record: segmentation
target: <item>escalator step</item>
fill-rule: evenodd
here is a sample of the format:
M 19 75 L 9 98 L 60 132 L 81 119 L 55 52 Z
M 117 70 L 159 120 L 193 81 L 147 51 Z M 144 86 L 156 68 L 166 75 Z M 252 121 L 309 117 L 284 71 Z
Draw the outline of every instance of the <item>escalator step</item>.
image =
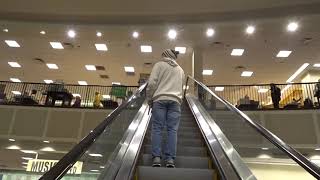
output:
M 177 156 L 196 156 L 205 157 L 207 156 L 207 152 L 205 147 L 187 147 L 189 146 L 182 147 L 184 146 L 180 147 L 178 145 L 177 152 Z M 144 153 L 147 154 L 151 154 L 152 150 L 151 152 L 151 145 L 145 145 L 144 148 Z
M 178 138 L 178 140 L 177 145 L 180 146 L 185 146 L 200 147 L 205 146 L 204 141 L 203 143 L 202 139 L 198 138 L 199 139 L 193 138 L 194 139 L 186 138 Z M 146 137 L 145 139 L 145 143 L 149 145 L 151 144 L 151 139 L 150 137 Z M 166 141 L 167 137 L 165 136 L 163 136 L 163 145 Z

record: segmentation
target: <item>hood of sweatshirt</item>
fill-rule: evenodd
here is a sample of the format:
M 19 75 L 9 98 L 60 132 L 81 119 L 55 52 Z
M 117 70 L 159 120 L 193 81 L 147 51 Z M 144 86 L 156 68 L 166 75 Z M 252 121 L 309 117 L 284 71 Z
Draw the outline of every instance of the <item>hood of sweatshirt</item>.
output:
M 163 61 L 167 63 L 173 67 L 174 67 L 178 66 L 177 62 L 174 60 L 170 58 L 163 58 Z

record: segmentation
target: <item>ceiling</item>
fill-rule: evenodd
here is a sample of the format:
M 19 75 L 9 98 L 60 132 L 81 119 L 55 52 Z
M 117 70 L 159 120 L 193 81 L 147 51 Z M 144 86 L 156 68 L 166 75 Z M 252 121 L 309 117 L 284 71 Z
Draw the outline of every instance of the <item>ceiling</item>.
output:
M 72 1 L 65 2 L 63 6 L 59 6 L 61 1 L 48 2 L 44 3 L 42 1 L 20 2 L 18 6 L 12 8 L 17 1 L 5 1 L 0 8 L 0 29 L 8 28 L 9 32 L 0 31 L 0 80 L 7 81 L 13 77 L 18 78 L 24 82 L 43 82 L 44 79 L 61 80 L 69 84 L 75 84 L 79 81 L 86 81 L 91 85 L 109 85 L 113 82 L 120 82 L 126 85 L 137 85 L 140 73 L 149 73 L 152 66 L 147 66 L 143 63 L 154 63 L 158 61 L 163 50 L 177 46 L 187 47 L 187 53 L 180 55 L 178 62 L 187 74 L 191 74 L 192 68 L 191 60 L 193 51 L 200 52 L 203 56 L 203 69 L 213 69 L 213 76 L 204 76 L 204 83 L 209 84 L 228 84 L 283 83 L 304 63 L 320 63 L 319 42 L 320 38 L 319 11 L 313 11 L 313 7 L 320 7 L 317 1 L 284 0 L 280 2 L 276 1 L 246 1 L 242 3 L 247 6 L 239 6 L 239 2 L 232 0 L 220 2 L 212 1 L 206 1 L 202 3 L 186 2 L 183 8 L 176 8 L 181 4 L 167 3 L 173 5 L 166 8 L 158 8 L 160 1 L 153 4 L 141 1 L 133 5 L 129 11 L 127 7 L 121 7 L 117 1 L 99 2 L 90 4 L 86 1 L 77 2 L 75 7 Z M 163 23 L 152 19 L 152 14 L 164 15 L 171 14 L 179 21 L 179 17 L 187 13 L 196 13 L 192 16 L 201 17 L 206 13 L 225 13 L 227 12 L 239 13 L 247 12 L 248 17 L 239 19 L 234 15 L 228 19 L 219 21 L 202 19 L 195 21 L 177 23 Z M 121 21 L 117 24 L 103 24 L 103 22 L 94 21 L 92 17 L 114 17 L 118 14 L 120 18 L 130 16 L 127 20 L 131 22 Z M 57 50 L 51 48 L 49 41 L 57 41 L 71 43 L 74 47 Z M 297 21 L 300 27 L 297 32 L 286 32 L 286 25 L 292 21 Z M 88 64 L 105 66 L 106 71 L 87 71 L 84 67 Z M 293 51 L 289 58 L 275 58 L 279 50 L 289 50 Z M 241 48 L 245 49 L 244 55 L 240 57 L 229 56 L 233 48 Z M 98 52 L 95 48 L 94 43 L 106 43 L 108 47 L 108 52 Z M 170 28 L 176 29 L 178 33 L 177 39 L 171 41 L 167 37 L 167 33 Z M 17 41 L 21 46 L 20 48 L 10 48 L 3 42 L 8 39 Z M 256 25 L 256 32 L 252 35 L 245 34 L 245 27 L 251 24 Z M 140 45 L 152 45 L 153 53 L 140 53 Z M 124 72 L 124 66 L 135 66 L 135 75 L 129 75 Z M 253 77 L 248 78 L 239 77 L 243 70 L 254 71 Z M 205 32 L 208 27 L 214 27 L 215 35 L 210 38 L 206 37 Z M 23 68 L 12 68 L 8 65 L 8 61 L 18 61 Z M 51 70 L 46 67 L 45 63 L 55 63 L 59 66 L 59 70 Z M 136 16 L 145 16 L 145 24 L 140 24 L 134 20 Z M 69 29 L 75 30 L 77 34 L 75 38 L 66 37 Z M 286 12 L 286 16 L 271 14 L 280 8 Z M 131 37 L 131 33 L 136 30 L 140 32 L 140 36 L 137 40 Z M 259 11 L 262 18 L 256 17 L 251 11 Z M 101 79 L 98 75 L 108 75 L 110 79 Z M 103 33 L 102 37 L 95 36 L 98 31 Z M 39 57 L 44 63 L 34 60 Z M 42 30 L 46 31 L 45 35 L 39 34 Z M 235 69 L 242 65 L 244 69 Z M 304 38 L 312 38 L 307 42 Z M 138 4 L 143 5 L 143 11 Z M 82 22 L 84 16 L 87 21 Z M 166 0 L 160 2 L 165 4 Z

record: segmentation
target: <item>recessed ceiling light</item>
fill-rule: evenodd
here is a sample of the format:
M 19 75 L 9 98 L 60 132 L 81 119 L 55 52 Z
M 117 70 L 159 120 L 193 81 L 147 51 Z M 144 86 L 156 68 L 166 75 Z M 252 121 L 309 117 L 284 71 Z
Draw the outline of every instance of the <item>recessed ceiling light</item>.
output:
M 224 87 L 215 87 L 215 91 L 224 91 Z
M 85 65 L 85 68 L 90 71 L 96 71 L 96 66 L 94 65 Z
M 16 68 L 20 68 L 21 66 L 19 63 L 15 62 L 8 62 L 8 64 L 12 67 Z
M 11 78 L 9 79 L 13 82 L 21 82 L 21 80 L 17 78 Z
M 48 63 L 46 64 L 49 69 L 58 69 L 58 66 L 55 64 Z
M 288 83 L 292 83 L 295 78 L 306 69 L 309 65 L 309 63 L 305 63 L 290 77 L 286 82 Z
M 152 52 L 152 46 L 146 45 L 142 45 L 141 48 L 141 52 L 149 53 Z
M 292 22 L 288 24 L 287 29 L 289 32 L 295 32 L 298 28 L 299 26 L 297 22 Z
M 11 141 L 9 142 L 15 142 L 16 140 L 11 138 L 7 140 Z
M 102 33 L 101 32 L 97 32 L 96 35 L 97 37 L 101 37 L 102 35 Z
M 99 51 L 107 51 L 108 49 L 106 44 L 95 44 L 96 49 Z
M 246 33 L 249 34 L 253 34 L 255 31 L 255 27 L 253 26 L 248 26 L 246 29 Z
M 112 82 L 112 85 L 121 85 L 121 83 L 119 82 Z
M 89 156 L 96 157 L 103 157 L 102 154 L 100 154 L 90 153 Z
M 78 84 L 81 85 L 88 85 L 86 81 L 78 81 Z
M 73 30 L 69 30 L 68 33 L 67 33 L 70 38 L 74 38 L 76 36 L 76 32 Z
M 175 51 L 177 51 L 181 54 L 185 54 L 186 52 L 186 47 L 175 47 Z
M 134 67 L 125 66 L 125 68 L 124 66 L 125 72 L 130 73 L 134 73 L 135 71 Z
M 22 149 L 18 146 L 16 145 L 13 145 L 9 146 L 5 149 L 14 150 L 18 150 Z
M 292 52 L 293 51 L 281 50 L 283 51 L 279 51 L 279 54 L 278 52 L 277 57 L 281 57 L 284 58 L 289 57 Z
M 213 70 L 203 70 L 202 74 L 205 75 L 212 75 L 213 74 Z
M 317 63 L 312 66 L 315 67 L 319 68 L 320 67 L 320 63 Z
M 243 77 L 251 77 L 253 73 L 252 71 L 243 71 L 241 75 Z
M 6 44 L 10 47 L 15 47 L 16 48 L 21 46 L 16 42 L 17 41 L 12 40 L 5 40 Z
M 47 33 L 44 31 L 40 31 L 40 34 L 45 35 Z
M 47 84 L 49 84 L 53 83 L 53 80 L 45 80 L 43 81 Z
M 264 93 L 268 92 L 269 89 L 267 89 L 261 88 L 263 89 L 259 89 L 258 92 L 259 93 Z
M 22 152 L 28 154 L 37 154 L 37 152 L 36 151 L 28 150 L 19 150 Z
M 7 29 L 3 29 L 3 32 L 8 32 L 10 30 Z
M 59 42 L 50 42 L 50 46 L 51 44 L 52 48 L 57 49 L 64 49 L 63 45 Z
M 42 141 L 45 143 L 50 143 L 50 141 L 46 140 Z
M 10 91 L 15 95 L 20 95 L 23 94 L 19 91 Z
M 73 97 L 81 97 L 81 95 L 79 94 L 73 94 L 72 93 Z
M 242 56 L 244 52 L 244 49 L 233 49 L 231 53 L 232 56 Z
M 176 39 L 177 33 L 177 31 L 172 29 L 170 31 L 169 29 L 168 35 L 169 39 Z
M 213 36 L 215 32 L 214 29 L 210 28 L 208 28 L 206 32 L 207 37 L 212 37 Z
M 27 160 L 33 160 L 33 158 L 29 157 L 22 157 L 22 159 Z
M 132 34 L 133 39 L 134 38 L 138 38 L 139 37 L 139 33 L 136 31 L 135 30 Z
M 50 152 L 54 152 L 56 150 L 51 147 L 45 147 L 41 149 L 39 150 L 41 151 Z

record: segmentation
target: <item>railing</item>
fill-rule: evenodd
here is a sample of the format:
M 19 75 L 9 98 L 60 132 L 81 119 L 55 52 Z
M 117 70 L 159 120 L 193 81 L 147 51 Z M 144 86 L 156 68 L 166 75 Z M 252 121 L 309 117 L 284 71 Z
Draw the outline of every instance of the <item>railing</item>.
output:
M 259 84 L 255 85 L 209 85 L 208 88 L 209 88 L 218 95 L 237 107 L 242 110 L 252 110 L 261 109 L 265 110 L 270 109 L 278 109 L 274 107 L 272 97 L 271 88 L 271 84 Z M 316 92 L 316 88 L 317 82 L 313 83 L 302 83 L 280 84 L 273 84 L 277 87 L 280 88 L 281 96 L 279 103 L 279 109 L 305 109 L 319 108 L 319 101 L 315 96 Z M 320 97 L 320 90 L 319 95 Z
M 22 83 L 6 82 L 0 81 L 0 104 L 11 105 L 45 106 L 54 107 L 64 107 L 87 108 L 105 108 L 112 109 L 116 108 L 120 104 L 136 90 L 137 90 L 138 86 L 123 86 L 119 85 L 107 86 L 90 85 L 84 86 L 79 85 L 59 84 L 30 83 Z

